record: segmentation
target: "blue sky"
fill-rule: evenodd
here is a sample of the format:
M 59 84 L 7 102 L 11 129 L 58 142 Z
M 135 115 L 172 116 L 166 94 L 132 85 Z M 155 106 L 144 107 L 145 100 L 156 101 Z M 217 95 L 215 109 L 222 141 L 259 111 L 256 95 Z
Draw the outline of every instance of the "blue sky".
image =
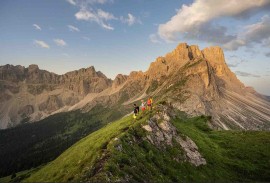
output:
M 231 69 L 236 73 L 238 78 L 248 86 L 252 86 L 261 93 L 270 95 L 270 0 L 246 0 L 244 5 L 235 0 L 222 0 L 218 1 L 212 0 L 172 0 L 168 1 L 162 0 L 41 0 L 0 0 L 0 65 L 9 64 L 27 66 L 34 63 L 38 64 L 40 68 L 60 74 L 73 70 L 85 67 L 94 66 L 112 79 L 119 73 L 128 74 L 134 70 L 146 70 L 155 58 L 173 50 L 181 42 L 199 45 L 201 49 L 213 45 L 218 45 L 224 48 L 226 60 Z

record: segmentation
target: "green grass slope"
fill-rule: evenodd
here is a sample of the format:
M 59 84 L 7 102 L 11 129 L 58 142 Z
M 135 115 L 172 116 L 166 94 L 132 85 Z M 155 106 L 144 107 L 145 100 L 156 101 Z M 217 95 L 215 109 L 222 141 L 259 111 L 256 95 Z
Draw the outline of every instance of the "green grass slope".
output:
M 206 124 L 204 117 L 200 117 L 186 120 L 177 119 L 172 123 L 178 128 L 180 132 L 190 137 L 198 146 L 201 152 L 207 161 L 207 165 L 195 172 L 192 172 L 193 176 L 190 180 L 202 180 L 200 179 L 217 181 L 221 180 L 226 181 L 266 181 L 270 181 L 270 133 L 267 131 L 218 131 L 210 130 Z M 197 176 L 201 175 L 201 177 Z
M 107 125 L 107 126 L 95 132 L 84 138 L 67 150 L 60 156 L 54 161 L 50 163 L 27 179 L 25 180 L 28 182 L 61 182 L 77 180 L 81 180 L 83 176 L 89 172 L 106 147 L 108 143 L 114 138 L 124 132 L 132 123 L 132 117 L 126 117 L 122 119 Z
M 94 131 L 98 130 L 109 122 L 120 118 L 128 111 L 119 107 L 105 108 L 97 104 L 91 111 L 84 113 L 78 111 L 74 111 L 55 114 L 38 122 L 21 125 L 17 127 L 0 131 L 0 177 L 6 176 L 18 172 L 40 166 L 53 160 L 76 142 Z
M 215 181 L 221 182 L 228 181 L 270 181 L 270 133 L 268 132 L 214 131 L 208 128 L 207 123 L 207 117 L 199 117 L 188 119 L 175 119 L 173 123 L 177 128 L 180 133 L 189 136 L 198 146 L 200 152 L 207 161 L 207 165 L 196 167 L 187 162 L 183 161 L 183 152 L 177 143 L 164 149 L 159 149 L 144 139 L 145 133 L 141 128 L 130 128 L 125 135 L 121 137 L 122 152 L 110 146 L 110 158 L 104 163 L 102 171 L 90 178 L 93 181 L 135 181 L 141 182 L 145 181 L 150 182 L 173 182 L 194 181 L 198 182 Z M 137 143 L 134 143 L 134 138 L 136 138 Z
M 159 148 L 151 144 L 146 138 L 147 133 L 140 125 L 145 124 L 152 114 L 147 113 L 138 121 L 135 124 L 130 116 L 114 122 L 84 138 L 66 151 L 54 161 L 50 163 L 23 181 L 29 182 L 54 182 L 77 181 L 134 181 L 161 182 L 206 181 L 270 181 L 270 132 L 214 131 L 208 128 L 207 124 L 208 118 L 203 116 L 189 119 L 180 116 L 172 121 L 173 125 L 177 128 L 179 134 L 186 135 L 190 137 L 197 145 L 201 154 L 206 159 L 207 164 L 196 167 L 183 159 L 183 150 L 175 141 L 172 146 L 168 146 L 164 148 Z

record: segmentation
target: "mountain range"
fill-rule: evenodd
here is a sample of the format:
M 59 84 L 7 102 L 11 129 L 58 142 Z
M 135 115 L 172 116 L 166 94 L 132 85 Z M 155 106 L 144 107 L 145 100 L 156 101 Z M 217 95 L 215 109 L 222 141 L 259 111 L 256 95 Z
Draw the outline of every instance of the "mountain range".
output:
M 270 105 L 269 98 L 258 93 L 254 89 L 247 87 L 237 79 L 236 75 L 230 70 L 225 61 L 223 50 L 219 47 L 211 47 L 200 50 L 198 46 L 194 45 L 190 46 L 185 43 L 181 43 L 171 52 L 162 57 L 158 57 L 155 61 L 151 63 L 149 68 L 146 72 L 138 71 L 134 71 L 127 75 L 118 74 L 114 80 L 109 79 L 101 71 L 96 71 L 93 66 L 88 68 L 69 72 L 63 75 L 58 75 L 41 69 L 36 65 L 31 65 L 27 68 L 20 66 L 6 65 L 0 67 L 0 128 L 5 129 L 10 127 L 14 127 L 20 124 L 38 121 L 58 113 L 79 110 L 84 113 L 89 111 L 98 105 L 111 108 L 118 106 L 131 108 L 132 103 L 145 99 L 149 96 L 153 96 L 155 100 L 167 100 L 174 107 L 186 113 L 190 116 L 207 115 L 212 116 L 211 127 L 217 129 L 270 130 Z
M 134 71 L 127 75 L 118 74 L 113 81 L 93 67 L 70 72 L 63 75 L 59 75 L 39 69 L 38 65 L 32 65 L 28 67 L 8 65 L 0 66 L 0 171 L 0 182 L 67 182 L 71 181 L 110 182 L 178 182 L 235 181 L 239 182 L 252 181 L 270 181 L 270 165 L 269 161 L 270 143 L 270 104 L 269 97 L 260 94 L 250 87 L 246 87 L 229 68 L 225 62 L 223 50 L 219 47 L 211 47 L 201 50 L 195 45 L 190 46 L 185 43 L 181 43 L 171 52 L 157 59 L 151 63 L 147 71 Z M 140 104 L 141 100 L 146 101 L 149 96 L 153 96 L 154 102 L 153 110 L 140 113 L 136 122 L 132 117 L 131 113 L 134 103 Z

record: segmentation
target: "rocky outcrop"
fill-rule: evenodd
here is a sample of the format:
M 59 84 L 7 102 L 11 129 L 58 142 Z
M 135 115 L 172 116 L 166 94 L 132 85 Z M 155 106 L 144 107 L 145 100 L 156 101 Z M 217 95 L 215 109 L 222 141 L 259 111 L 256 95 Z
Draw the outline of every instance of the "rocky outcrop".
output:
M 39 110 L 41 111 L 45 111 L 52 112 L 57 110 L 63 106 L 63 103 L 59 97 L 55 95 L 51 95 L 53 96 L 49 96 L 45 102 L 39 105 Z
M 158 107 L 162 109 L 160 113 L 156 114 L 149 120 L 147 125 L 142 126 L 142 128 L 146 130 L 148 133 L 146 137 L 150 143 L 154 145 L 159 148 L 166 148 L 166 146 L 173 146 L 173 140 L 175 140 L 181 147 L 185 153 L 185 160 L 196 166 L 205 165 L 206 161 L 199 152 L 198 149 L 197 145 L 188 137 L 182 134 L 179 134 L 174 126 L 170 123 L 171 118 L 167 111 L 168 110 L 165 106 L 160 106 Z

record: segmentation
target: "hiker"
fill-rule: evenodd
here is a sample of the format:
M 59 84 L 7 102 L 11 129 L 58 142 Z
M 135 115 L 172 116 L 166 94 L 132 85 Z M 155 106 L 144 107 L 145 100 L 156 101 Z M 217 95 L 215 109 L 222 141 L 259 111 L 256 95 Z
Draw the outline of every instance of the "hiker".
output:
M 141 108 L 142 112 L 144 112 L 146 108 L 145 106 L 146 104 L 142 99 L 141 101 Z
M 139 113 L 139 108 L 135 103 L 134 106 L 134 113 L 133 116 L 135 122 Z
M 151 96 L 150 96 L 147 101 L 147 106 L 148 110 L 152 110 L 153 100 Z

